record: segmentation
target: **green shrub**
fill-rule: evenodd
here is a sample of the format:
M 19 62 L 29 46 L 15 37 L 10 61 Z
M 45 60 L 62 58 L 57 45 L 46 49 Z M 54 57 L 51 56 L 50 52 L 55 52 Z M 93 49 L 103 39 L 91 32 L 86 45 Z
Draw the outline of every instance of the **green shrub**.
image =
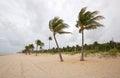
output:
M 63 52 L 63 54 L 74 55 L 80 52 Z
M 93 54 L 97 52 L 94 50 L 86 50 L 83 52 L 85 52 L 85 56 L 86 58 L 89 54 Z
M 114 48 L 115 49 L 110 49 L 108 53 L 108 55 L 115 56 L 116 56 L 119 51 L 118 49 Z

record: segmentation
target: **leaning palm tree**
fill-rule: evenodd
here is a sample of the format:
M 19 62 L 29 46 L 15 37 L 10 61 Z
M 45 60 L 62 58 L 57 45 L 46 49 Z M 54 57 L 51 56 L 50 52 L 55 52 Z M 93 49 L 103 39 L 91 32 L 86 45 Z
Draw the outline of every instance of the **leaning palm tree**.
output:
M 51 35 L 49 38 L 49 50 L 50 48 L 50 42 L 52 39 Z
M 86 8 L 88 7 L 85 7 L 81 9 L 78 16 L 76 27 L 79 28 L 79 33 L 82 33 L 82 47 L 81 52 L 82 50 L 81 55 L 81 59 L 79 60 L 84 61 L 84 30 L 87 29 L 85 30 L 96 29 L 98 27 L 104 26 L 97 21 L 104 18 L 104 17 L 100 15 L 96 15 L 100 12 L 96 11 L 92 11 L 94 12 L 88 11 L 86 11 Z
M 64 29 L 69 27 L 68 24 L 64 23 L 64 21 L 58 17 L 55 17 L 49 21 L 49 28 L 51 31 L 52 32 L 53 32 L 54 39 L 56 43 L 57 47 L 57 50 L 59 54 L 60 60 L 62 63 L 63 61 L 63 60 L 59 47 L 56 37 L 57 32 L 59 34 L 71 33 L 69 32 L 64 31 Z
M 36 40 L 36 55 L 37 57 L 38 46 L 40 46 L 41 42 L 41 40 Z

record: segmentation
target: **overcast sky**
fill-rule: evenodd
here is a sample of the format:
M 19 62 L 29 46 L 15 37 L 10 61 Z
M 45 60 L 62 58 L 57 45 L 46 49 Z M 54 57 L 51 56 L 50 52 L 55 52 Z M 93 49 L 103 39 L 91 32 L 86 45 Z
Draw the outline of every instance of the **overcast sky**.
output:
M 35 43 L 35 40 L 39 39 L 45 43 L 44 49 L 48 49 L 48 37 L 51 36 L 53 37 L 51 32 L 50 32 L 48 24 L 50 19 L 55 18 L 53 17 L 58 16 L 63 19 L 65 23 L 69 24 L 70 28 L 66 30 L 71 32 L 74 34 L 64 35 L 57 35 L 57 39 L 59 43 L 60 47 L 70 45 L 70 46 L 78 44 L 81 45 L 81 35 L 82 34 L 78 33 L 78 29 L 75 26 L 78 14 L 81 8 L 87 6 L 88 8 L 86 9 L 92 11 L 97 10 L 101 12 L 99 14 L 104 16 L 106 18 L 100 22 L 104 24 L 104 27 L 93 30 L 85 31 L 85 43 L 89 44 L 95 42 L 93 41 L 97 41 L 100 43 L 108 42 L 113 39 L 112 38 L 116 41 L 119 41 L 120 39 L 120 32 L 119 34 L 120 28 L 120 20 L 119 22 L 120 16 L 120 11 L 119 6 L 120 0 L 0 0 L 0 52 L 17 52 L 22 50 L 23 48 L 24 50 L 24 46 L 31 43 Z M 52 41 L 51 42 L 51 47 L 56 47 L 54 40 Z

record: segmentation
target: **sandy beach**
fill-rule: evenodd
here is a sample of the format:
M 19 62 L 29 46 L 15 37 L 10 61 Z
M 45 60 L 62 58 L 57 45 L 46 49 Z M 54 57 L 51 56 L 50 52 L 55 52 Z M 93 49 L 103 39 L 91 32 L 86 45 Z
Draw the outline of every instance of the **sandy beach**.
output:
M 13 55 L 8 55 L 0 56 L 0 78 L 120 78 L 120 59 L 119 57 L 115 58 L 103 58 L 89 57 L 86 58 L 86 61 L 81 62 L 80 60 L 79 62 L 79 57 L 81 57 L 77 54 L 78 55 L 63 55 L 64 61 L 65 62 L 60 62 L 59 59 L 58 55 L 54 55 L 44 54 L 36 56 L 32 54 L 32 55 L 15 54 Z

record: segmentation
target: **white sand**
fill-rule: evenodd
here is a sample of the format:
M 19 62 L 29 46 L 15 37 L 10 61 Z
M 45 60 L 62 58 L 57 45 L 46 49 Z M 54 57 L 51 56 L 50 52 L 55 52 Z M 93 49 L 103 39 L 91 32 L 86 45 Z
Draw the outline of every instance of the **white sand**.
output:
M 120 78 L 120 58 L 106 58 L 108 59 L 102 58 L 102 59 L 94 57 L 90 57 L 84 58 L 87 60 L 82 62 L 79 60 L 80 55 L 72 55 L 74 56 L 68 55 L 63 55 L 64 61 L 65 62 L 60 62 L 59 59 L 58 55 L 50 55 L 46 54 L 38 55 L 36 58 L 35 54 L 33 55 L 29 55 L 18 54 L 14 55 L 10 55 L 0 56 L 0 78 Z

